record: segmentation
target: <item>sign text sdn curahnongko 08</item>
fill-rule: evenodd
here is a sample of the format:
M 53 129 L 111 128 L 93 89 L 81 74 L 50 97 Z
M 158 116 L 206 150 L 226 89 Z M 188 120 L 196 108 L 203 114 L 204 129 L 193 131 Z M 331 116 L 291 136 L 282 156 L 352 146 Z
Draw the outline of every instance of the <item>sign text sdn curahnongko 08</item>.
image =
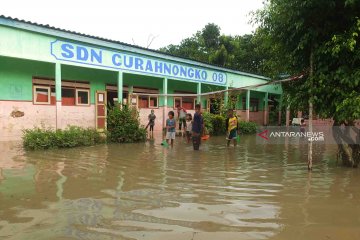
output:
M 118 69 L 134 72 L 139 72 L 163 76 L 176 79 L 180 79 L 222 85 L 226 85 L 226 75 L 225 73 L 193 67 L 186 65 L 162 61 L 140 56 L 91 47 L 57 40 L 51 43 L 51 54 L 58 60 L 74 62 L 83 64 L 99 66 L 107 68 Z

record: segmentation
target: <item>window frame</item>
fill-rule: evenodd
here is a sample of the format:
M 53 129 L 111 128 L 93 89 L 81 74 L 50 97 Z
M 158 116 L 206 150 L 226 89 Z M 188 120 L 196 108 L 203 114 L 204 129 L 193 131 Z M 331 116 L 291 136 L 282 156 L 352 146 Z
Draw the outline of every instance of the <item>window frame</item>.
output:
M 261 101 L 257 98 L 250 98 L 249 108 L 249 112 L 255 112 L 259 112 L 260 102 Z M 242 100 L 242 111 L 246 111 L 246 97 L 243 97 Z M 256 111 L 252 110 L 252 103 L 256 103 L 255 102 L 257 103 L 256 108 L 256 110 L 254 110 Z
M 61 105 L 67 107 L 76 106 L 85 107 L 89 107 L 91 104 L 90 100 L 90 96 L 91 90 L 89 88 L 75 87 L 65 86 L 61 86 L 62 91 L 60 92 L 63 92 L 63 89 L 69 89 L 74 90 L 75 96 L 74 95 L 75 103 L 74 105 L 67 105 L 69 104 L 64 105 L 63 102 L 63 96 L 61 96 Z M 84 104 L 78 103 L 79 96 L 78 98 L 78 92 L 87 92 L 88 94 L 88 103 L 86 104 Z
M 147 96 L 149 97 L 148 100 L 149 98 L 148 103 L 150 104 L 148 104 L 150 109 L 158 109 L 159 107 L 159 97 L 157 96 Z M 150 103 L 151 105 L 151 100 L 150 99 L 152 98 L 156 98 L 156 106 L 151 106 Z
M 33 83 L 33 104 L 36 105 L 52 105 L 51 102 L 51 86 L 38 85 L 34 85 Z M 39 89 L 37 88 L 47 89 L 48 93 L 48 101 L 46 102 L 37 102 L 36 99 L 37 94 L 36 93 L 36 89 Z
M 61 105 L 66 107 L 67 106 L 76 106 L 77 99 L 76 94 L 76 88 L 64 86 L 61 86 Z M 64 91 L 63 90 L 63 89 L 67 89 L 74 90 L 74 105 L 67 105 L 69 104 L 64 105 L 63 96 L 64 95 L 62 95 Z
M 145 95 L 140 95 L 142 94 L 138 95 L 137 96 L 137 107 L 140 109 L 144 109 L 149 108 L 149 97 Z M 140 107 L 139 105 L 141 101 L 141 99 L 146 99 L 147 101 L 147 107 Z
M 176 104 L 176 99 L 179 99 L 180 101 L 180 107 L 182 107 L 182 97 L 174 97 L 173 100 L 173 109 L 177 109 Z
M 75 88 L 75 106 L 90 106 L 90 89 L 80 88 Z M 78 102 L 79 97 L 78 96 L 78 92 L 87 92 L 87 104 L 83 104 Z
M 191 109 L 185 109 L 188 110 L 195 110 L 195 107 L 197 103 L 197 98 L 195 97 L 174 97 L 173 100 L 173 109 L 177 109 L 176 104 L 176 99 L 180 99 L 180 107 L 183 107 L 183 98 L 193 99 L 193 108 Z
M 137 101 L 136 105 L 138 109 L 158 109 L 159 107 L 159 97 L 157 96 L 150 96 L 143 94 L 138 94 L 136 95 Z M 143 98 L 147 98 L 147 107 L 139 107 L 140 99 Z M 157 106 L 150 106 L 150 98 L 156 98 L 156 102 Z
M 187 99 L 192 100 L 193 107 L 190 109 L 185 109 L 188 110 L 195 110 L 196 100 L 197 100 L 196 97 L 181 97 L 181 108 L 183 106 L 183 102 L 184 98 Z M 187 102 L 190 103 L 190 102 L 191 101 Z

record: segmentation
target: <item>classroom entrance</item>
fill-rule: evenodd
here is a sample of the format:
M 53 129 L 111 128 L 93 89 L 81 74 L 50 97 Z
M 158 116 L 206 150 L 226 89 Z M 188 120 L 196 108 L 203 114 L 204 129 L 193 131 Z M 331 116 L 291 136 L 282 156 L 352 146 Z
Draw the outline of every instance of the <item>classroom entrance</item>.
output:
M 108 85 L 106 86 L 107 98 L 107 106 L 112 107 L 114 106 L 117 101 L 118 103 L 118 93 L 117 86 L 115 85 Z M 123 89 L 123 95 L 122 104 L 127 104 L 128 98 L 129 97 L 128 90 L 127 86 L 124 86 Z
M 106 118 L 107 114 L 106 107 L 106 98 L 107 100 L 106 94 L 107 96 L 106 91 L 96 91 L 95 95 L 96 103 L 95 102 L 96 106 L 96 129 L 100 131 L 104 131 L 106 128 Z

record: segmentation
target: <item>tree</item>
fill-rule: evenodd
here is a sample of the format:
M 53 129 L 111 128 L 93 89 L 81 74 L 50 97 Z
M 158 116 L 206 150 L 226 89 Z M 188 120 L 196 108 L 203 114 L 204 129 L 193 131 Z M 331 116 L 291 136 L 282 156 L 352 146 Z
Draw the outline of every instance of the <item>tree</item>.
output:
M 202 29 L 201 36 L 204 42 L 205 47 L 208 49 L 215 49 L 219 46 L 220 28 L 219 26 L 213 23 L 209 23 Z
M 171 54 L 178 56 L 230 68 L 241 71 L 258 74 L 272 74 L 270 62 L 275 63 L 272 61 L 273 53 L 272 55 L 273 47 L 268 42 L 264 31 L 257 31 L 255 35 L 249 34 L 241 36 L 220 35 L 220 27 L 212 23 L 206 25 L 202 30 L 197 32 L 192 36 L 181 41 L 180 45 L 170 45 L 159 50 Z M 265 66 L 266 63 L 270 66 Z
M 290 74 L 306 71 L 309 75 L 301 82 L 285 84 L 284 88 L 292 103 L 291 107 L 300 109 L 304 106 L 309 106 L 309 115 L 314 110 L 317 114 L 325 118 L 332 118 L 337 126 L 343 124 L 353 127 L 355 119 L 359 119 L 360 105 L 356 105 L 360 94 L 359 84 L 360 70 L 360 51 L 359 40 L 360 24 L 357 16 L 360 11 L 359 0 L 269 0 L 264 10 L 258 12 L 256 20 L 261 24 L 260 29 L 269 36 L 269 41 L 279 46 L 283 53 L 287 55 L 288 61 L 286 68 Z M 346 134 L 340 133 L 335 136 L 340 141 L 339 148 L 339 155 L 343 161 L 344 165 L 355 167 L 359 165 L 359 145 L 354 143 L 349 144 L 345 143 Z M 308 166 L 311 168 L 311 161 Z

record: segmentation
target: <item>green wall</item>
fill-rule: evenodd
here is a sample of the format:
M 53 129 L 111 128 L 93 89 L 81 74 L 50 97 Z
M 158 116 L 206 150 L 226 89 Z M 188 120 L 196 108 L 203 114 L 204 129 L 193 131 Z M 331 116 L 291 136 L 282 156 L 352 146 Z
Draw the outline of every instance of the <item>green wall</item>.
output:
M 32 76 L 40 76 L 50 78 L 55 78 L 55 64 L 47 63 L 17 59 L 0 57 L 0 100 L 11 100 L 32 101 Z
M 266 96 L 264 92 L 251 91 L 250 94 L 250 98 L 254 98 L 259 99 L 259 111 L 263 111 L 264 109 L 264 104 L 265 96 Z M 246 92 L 244 92 L 239 95 L 238 100 L 237 109 L 242 110 L 243 108 L 242 98 L 246 98 Z
M 106 90 L 106 84 L 117 84 L 117 72 L 108 71 L 96 69 L 78 67 L 66 65 L 62 65 L 62 80 L 82 81 L 86 81 L 90 83 L 90 102 L 95 105 L 95 92 L 98 90 Z
M 55 78 L 55 65 L 50 63 L 31 61 L 19 59 L 0 57 L 0 100 L 32 101 L 32 78 L 34 77 Z M 86 68 L 76 67 L 74 66 L 62 65 L 62 80 L 68 80 L 87 81 L 90 83 L 91 91 L 90 95 L 91 103 L 95 103 L 95 90 L 105 90 L 105 86 L 107 83 L 112 84 L 117 84 L 117 72 L 108 71 Z

